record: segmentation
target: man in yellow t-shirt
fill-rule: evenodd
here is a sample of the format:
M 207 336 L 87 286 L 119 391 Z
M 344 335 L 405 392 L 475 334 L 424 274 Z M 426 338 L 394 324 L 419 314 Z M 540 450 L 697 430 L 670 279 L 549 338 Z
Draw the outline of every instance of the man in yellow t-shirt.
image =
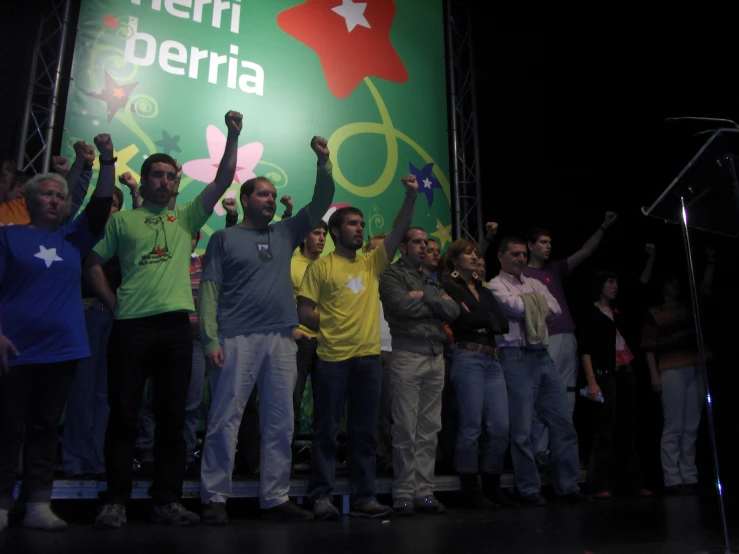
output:
M 311 481 L 308 500 L 312 505 L 315 518 L 321 520 L 338 519 L 340 513 L 332 503 L 331 493 L 335 479 L 335 457 L 339 425 L 348 399 L 348 454 L 352 460 L 350 478 L 351 495 L 350 499 L 351 515 L 363 517 L 382 517 L 392 512 L 392 508 L 380 504 L 376 499 L 375 476 L 376 472 L 375 435 L 378 424 L 381 384 L 379 304 L 378 276 L 388 267 L 411 222 L 419 187 L 414 175 L 409 175 L 402 178 L 407 193 L 391 230 L 382 246 L 363 256 L 357 256 L 357 251 L 362 248 L 365 222 L 361 211 L 354 207 L 341 208 L 331 216 L 328 226 L 335 248 L 334 252 L 312 263 L 306 271 L 298 296 L 298 315 L 301 325 L 318 332 L 318 361 L 313 380 L 314 404 L 314 432 L 311 453 Z
M 293 396 L 294 410 L 294 438 L 300 434 L 300 409 L 308 375 L 313 376 L 317 361 L 317 333 L 300 324 L 297 329 L 292 330 L 297 347 L 297 380 Z M 328 227 L 325 221 L 321 220 L 317 226 L 312 230 L 299 247 L 300 251 L 298 255 L 294 256 L 291 261 L 291 277 L 294 295 L 296 300 L 306 271 L 309 265 L 319 258 L 324 248 Z M 293 464 L 297 463 L 296 458 L 297 453 L 293 452 Z

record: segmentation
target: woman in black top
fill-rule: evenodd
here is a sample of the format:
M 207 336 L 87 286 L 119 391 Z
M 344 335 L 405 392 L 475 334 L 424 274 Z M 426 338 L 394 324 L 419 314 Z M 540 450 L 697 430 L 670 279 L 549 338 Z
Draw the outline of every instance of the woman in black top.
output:
M 588 310 L 585 324 L 582 328 L 579 344 L 582 356 L 582 363 L 587 381 L 587 398 L 593 402 L 595 434 L 591 448 L 588 472 L 592 491 L 596 499 L 606 500 L 611 498 L 611 488 L 615 479 L 622 479 L 626 487 L 640 496 L 651 496 L 651 492 L 643 487 L 643 478 L 634 443 L 634 419 L 636 399 L 636 386 L 631 362 L 634 357 L 619 330 L 620 316 L 618 309 L 612 308 L 619 291 L 618 277 L 613 272 L 596 272 L 592 279 L 593 304 Z M 619 440 L 619 448 L 616 448 L 616 436 Z
M 451 326 L 455 341 L 451 378 L 457 401 L 459 420 L 455 456 L 455 469 L 460 478 L 467 505 L 476 508 L 494 508 L 493 504 L 504 505 L 513 504 L 500 492 L 500 477 L 508 444 L 509 424 L 507 392 L 501 366 L 497 356 L 495 335 L 508 332 L 508 321 L 490 290 L 483 287 L 476 272 L 478 259 L 476 242 L 459 238 L 450 246 L 442 279 L 445 290 L 462 308 L 460 316 Z M 478 465 L 478 444 L 484 420 L 486 431 L 486 438 L 481 460 Z M 479 488 L 478 473 L 482 473 L 483 489 Z

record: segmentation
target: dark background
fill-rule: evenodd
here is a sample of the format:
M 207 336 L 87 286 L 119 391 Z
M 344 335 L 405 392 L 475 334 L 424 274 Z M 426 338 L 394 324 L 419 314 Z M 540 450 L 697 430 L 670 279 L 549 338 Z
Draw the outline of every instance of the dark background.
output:
M 687 129 L 663 124 L 666 117 L 687 115 L 739 119 L 732 44 L 717 33 L 705 41 L 688 33 L 661 35 L 619 27 L 617 32 L 587 30 L 559 23 L 548 26 L 489 12 L 490 2 L 472 2 L 484 218 L 500 223 L 500 235 L 518 234 L 535 225 L 551 229 L 555 257 L 565 257 L 575 251 L 599 227 L 608 209 L 620 215 L 595 256 L 578 269 L 566 292 L 577 319 L 588 300 L 588 282 L 593 269 L 609 268 L 618 271 L 623 285 L 624 310 L 630 310 L 632 327 L 623 331 L 634 348 L 642 315 L 640 306 L 627 300 L 638 291 L 634 285 L 646 260 L 644 243 L 655 242 L 658 253 L 654 283 L 670 271 L 687 276 L 679 227 L 640 214 L 640 207 L 652 203 L 699 147 Z M 739 309 L 736 290 L 737 241 L 697 231 L 693 235 L 697 272 L 702 275 L 706 246 L 714 244 L 718 252 L 713 306 L 704 312 L 704 328 L 715 359 L 710 374 L 724 479 L 732 493 L 738 459 L 732 449 L 739 420 L 733 397 L 737 388 L 735 343 L 739 333 L 736 314 Z M 0 4 L 0 65 L 3 77 L 0 90 L 0 153 L 12 152 L 18 132 L 36 28 L 44 2 L 8 0 Z M 653 485 L 659 480 L 658 438 L 661 423 L 659 401 L 649 390 L 647 373 L 640 367 L 641 402 L 639 414 L 643 460 Z M 703 432 L 700 446 L 702 474 L 710 479 L 711 472 L 708 442 Z M 498 271 L 494 248 L 487 255 L 489 279 Z M 726 205 L 727 214 L 736 218 L 737 206 Z

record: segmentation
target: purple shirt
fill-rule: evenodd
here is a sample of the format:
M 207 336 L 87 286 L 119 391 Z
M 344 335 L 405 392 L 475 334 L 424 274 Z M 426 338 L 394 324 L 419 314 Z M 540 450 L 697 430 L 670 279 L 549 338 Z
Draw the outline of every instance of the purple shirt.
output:
M 574 334 L 575 330 L 575 326 L 567 303 L 562 284 L 562 282 L 570 277 L 571 273 L 566 259 L 552 262 L 543 268 L 524 267 L 523 275 L 528 278 L 536 279 L 545 285 L 548 290 L 557 301 L 562 309 L 562 316 L 547 321 L 548 332 L 550 336 L 559 334 L 568 333 Z

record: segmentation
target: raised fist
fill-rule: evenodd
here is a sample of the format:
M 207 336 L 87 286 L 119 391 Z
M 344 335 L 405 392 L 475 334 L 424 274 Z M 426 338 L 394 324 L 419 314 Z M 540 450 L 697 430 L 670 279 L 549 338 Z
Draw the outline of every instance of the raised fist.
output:
M 175 161 L 174 159 L 176 165 L 175 166 L 176 172 L 175 183 L 178 188 L 182 177 L 182 175 L 183 170 L 182 166 L 176 158 Z
M 292 213 L 294 205 L 290 195 L 285 195 L 280 198 L 280 203 L 284 205 L 286 209 L 286 212 L 291 213 Z
M 607 212 L 606 212 L 604 221 L 602 226 L 607 229 L 608 228 L 617 220 L 618 215 L 614 212 L 609 211 Z
M 495 236 L 498 230 L 498 223 L 494 222 L 487 222 L 485 226 L 486 230 L 487 238 L 490 239 Z
M 109 159 L 114 157 L 114 149 L 111 137 L 109 134 L 102 133 L 96 136 L 94 140 L 95 145 L 103 158 L 107 158 Z
M 237 209 L 236 202 L 235 198 L 224 198 L 222 201 L 222 206 L 228 214 L 237 214 Z
M 410 174 L 405 176 L 401 180 L 402 184 L 406 187 L 406 192 L 413 192 L 418 193 L 418 183 L 415 175 Z
M 651 258 L 651 256 L 655 256 L 656 252 L 656 248 L 654 244 L 650 243 L 649 243 L 645 245 L 645 251 Z
M 325 160 L 328 159 L 330 154 L 327 141 L 325 138 L 318 136 L 314 136 L 311 141 L 311 147 L 316 154 L 320 161 L 321 159 Z
M 89 145 L 83 141 L 76 141 L 73 146 L 75 153 L 76 158 L 74 163 L 79 163 L 91 165 L 93 164 L 95 157 L 95 153 L 93 145 Z
M 126 186 L 130 189 L 137 189 L 138 185 L 135 179 L 130 172 L 126 172 L 121 174 L 118 179 L 121 184 Z
M 65 177 L 69 171 L 69 162 L 67 158 L 62 156 L 53 156 L 51 162 L 53 170 L 58 174 Z
M 243 124 L 243 117 L 241 113 L 234 111 L 229 111 L 225 116 L 225 122 L 228 129 L 229 134 L 233 133 L 237 135 L 241 133 L 242 128 Z

